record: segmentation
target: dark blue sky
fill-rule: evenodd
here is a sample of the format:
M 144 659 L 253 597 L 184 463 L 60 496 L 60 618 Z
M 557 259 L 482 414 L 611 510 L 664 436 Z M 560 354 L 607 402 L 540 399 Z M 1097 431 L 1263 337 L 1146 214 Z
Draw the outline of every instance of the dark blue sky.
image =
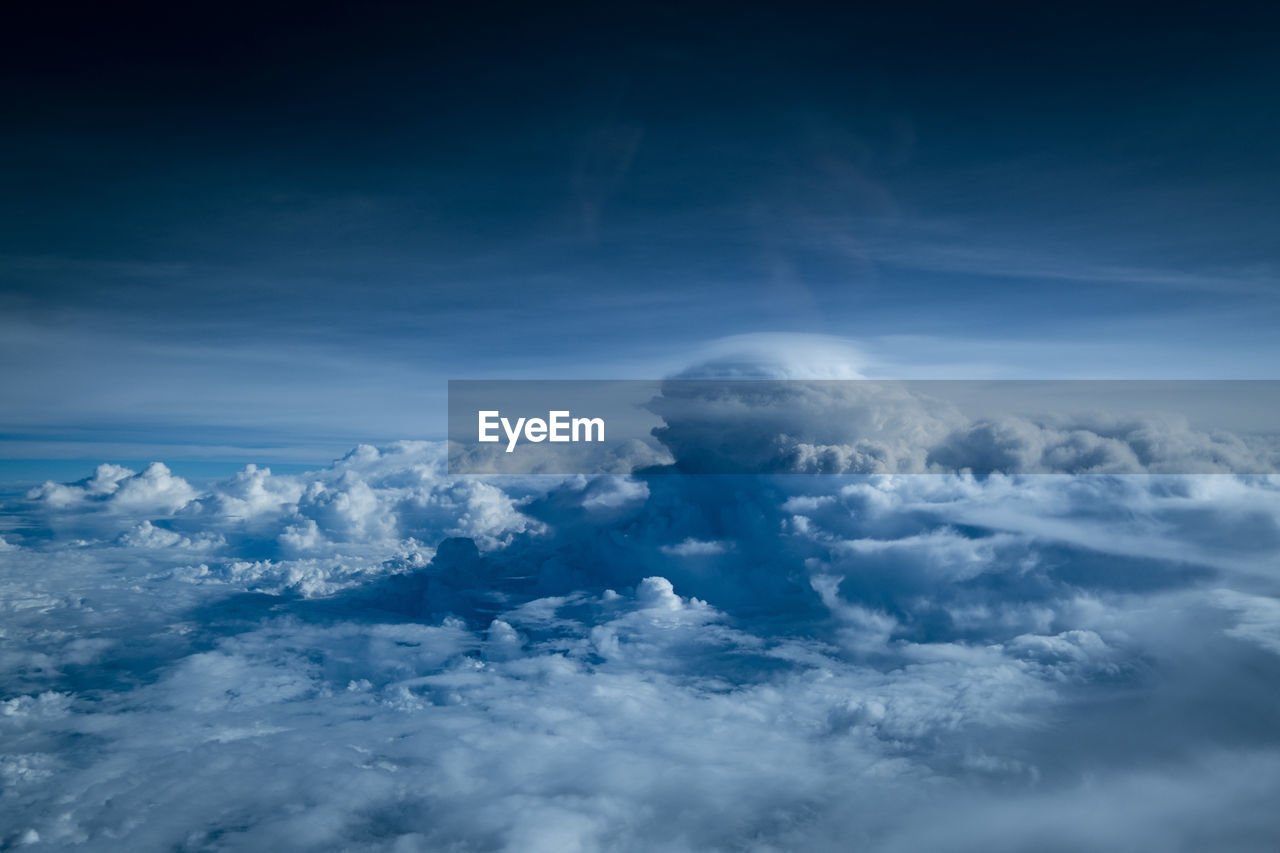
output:
M 485 7 L 470 15 L 409 4 L 225 4 L 141 5 L 126 13 L 57 3 L 11 21 L 0 38 L 0 364 L 0 457 L 205 458 L 314 461 L 360 441 L 439 436 L 445 379 L 488 376 L 653 377 L 683 368 L 723 337 L 782 333 L 791 357 L 847 346 L 870 376 L 1274 377 L 1280 304 L 1276 281 L 1280 204 L 1278 17 L 1215 4 L 1194 12 L 1101 6 L 897 4 L 829 9 L 801 4 Z

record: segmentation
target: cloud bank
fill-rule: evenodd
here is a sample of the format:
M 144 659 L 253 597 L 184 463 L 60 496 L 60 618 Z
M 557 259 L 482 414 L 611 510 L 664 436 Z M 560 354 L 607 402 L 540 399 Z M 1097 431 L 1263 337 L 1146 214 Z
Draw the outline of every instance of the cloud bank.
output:
M 1234 429 L 1193 427 L 1184 413 L 1223 403 L 1213 383 L 1164 383 L 1163 392 L 1182 393 L 1171 409 L 1142 412 L 1126 411 L 1117 394 L 1146 392 L 1143 383 L 1020 383 L 1029 399 L 1069 390 L 1088 404 L 1083 410 L 1051 409 L 1035 415 L 997 411 L 1012 400 L 995 401 L 997 412 L 963 411 L 957 400 L 981 392 L 986 383 L 794 380 L 785 368 L 762 363 L 766 374 L 743 382 L 740 377 L 667 380 L 646 407 L 664 420 L 652 433 L 674 458 L 674 469 L 689 473 L 744 473 L 871 474 L 896 473 L 1112 474 L 1137 473 L 1184 474 L 1214 473 L 1267 474 L 1280 470 L 1280 440 L 1272 433 L 1255 433 Z M 1270 384 L 1259 384 L 1269 406 L 1276 391 Z M 711 361 L 705 369 L 715 374 L 719 362 Z M 1017 390 L 1004 394 L 1016 402 Z
M 105 464 L 77 483 L 42 485 L 5 508 L 11 523 L 0 546 L 2 843 L 34 849 L 668 851 L 739 850 L 1272 850 L 1280 825 L 1268 806 L 1280 791 L 1280 597 L 1280 478 L 1220 476 L 805 476 L 448 478 L 441 445 L 405 442 L 357 449 L 324 470 L 286 477 L 252 465 L 225 481 L 189 484 L 158 463 L 138 472 Z M 953 436 L 944 416 L 921 427 Z

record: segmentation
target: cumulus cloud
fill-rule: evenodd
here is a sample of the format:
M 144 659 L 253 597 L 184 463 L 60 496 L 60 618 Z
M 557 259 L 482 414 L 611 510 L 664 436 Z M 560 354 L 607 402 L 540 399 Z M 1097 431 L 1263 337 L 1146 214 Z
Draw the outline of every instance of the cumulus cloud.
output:
M 1225 473 L 1266 474 L 1280 467 L 1280 444 L 1273 435 L 1238 434 L 1225 430 L 1197 430 L 1179 412 L 1130 415 L 1049 410 L 1036 417 L 1009 413 L 988 417 L 967 414 L 952 400 L 981 392 L 978 383 L 911 383 L 869 380 L 852 382 L 815 379 L 785 380 L 769 375 L 749 381 L 679 377 L 666 381 L 646 407 L 664 421 L 652 434 L 672 453 L 674 469 L 688 473 L 793 473 L 828 474 L 935 473 L 1020 474 Z M 1114 391 L 1096 391 L 1100 398 Z
M 1144 419 L 1119 419 L 1094 416 L 1065 422 L 1059 418 L 1040 423 L 1021 417 L 984 420 L 962 426 L 929 451 L 929 465 L 944 470 L 972 470 L 982 472 L 1096 474 L 1135 473 L 1266 473 L 1274 470 L 1280 459 L 1272 442 L 1218 431 L 1209 433 L 1193 430 L 1183 417 L 1151 417 Z
M 139 473 L 106 465 L 79 483 L 43 485 L 10 505 L 0 567 L 0 778 L 4 783 L 0 843 L 53 849 L 648 850 L 1127 850 L 1270 850 L 1280 826 L 1267 806 L 1280 791 L 1280 731 L 1275 724 L 1280 478 L 1224 476 L 718 476 L 449 478 L 440 445 L 410 442 L 359 449 L 325 469 L 289 476 L 250 466 L 227 480 L 188 484 L 155 464 Z M 950 413 L 902 399 L 884 411 L 947 443 L 956 433 Z M 697 399 L 669 440 L 683 452 L 727 447 L 697 416 Z M 801 411 L 862 405 L 856 398 L 791 397 Z M 736 401 L 760 429 L 785 426 L 782 414 Z M 850 438 L 813 432 L 814 447 Z
M 99 465 L 93 477 L 71 484 L 60 484 L 49 482 L 29 492 L 28 497 L 56 510 L 72 509 L 84 504 L 96 504 L 97 510 L 170 514 L 185 506 L 195 497 L 195 492 L 185 480 L 174 476 L 164 463 L 154 462 L 140 474 L 124 467 L 108 464 Z
M 118 543 L 126 547 L 142 549 L 155 548 L 176 548 L 184 550 L 203 550 L 216 548 L 226 543 L 220 534 L 209 532 L 197 534 L 191 538 L 183 536 L 171 530 L 158 526 L 149 520 L 143 520 L 118 538 Z

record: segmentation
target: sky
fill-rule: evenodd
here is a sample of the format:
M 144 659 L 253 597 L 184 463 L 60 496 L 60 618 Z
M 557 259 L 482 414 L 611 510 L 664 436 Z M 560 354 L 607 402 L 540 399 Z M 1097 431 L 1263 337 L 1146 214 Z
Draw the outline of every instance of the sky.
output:
M 0 850 L 423 853 L 1134 852 L 1274 853 L 1280 832 L 1280 492 L 1276 383 L 1053 383 L 1058 379 L 1277 380 L 1277 16 L 1220 2 L 1202 9 L 978 4 L 531 4 L 442 11 L 427 3 L 50 4 L 10 12 L 0 32 Z M 646 444 L 625 444 L 595 472 L 459 474 L 445 441 L 449 379 L 643 379 Z
M 1277 192 L 1274 15 L 1216 5 L 1213 14 L 1061 5 L 960 7 L 955 4 L 871 6 L 645 4 L 594 9 L 555 5 L 468 13 L 404 4 L 301 6 L 270 4 L 96 9 L 55 4 L 22 11 L 3 36 L 0 192 L 1 456 L 12 460 L 145 459 L 161 447 L 170 459 L 325 463 L 360 441 L 440 437 L 439 409 L 447 378 L 659 378 L 679 370 L 724 339 L 747 335 L 819 335 L 842 340 L 865 375 L 929 378 L 1271 378 L 1277 313 L 1275 245 Z

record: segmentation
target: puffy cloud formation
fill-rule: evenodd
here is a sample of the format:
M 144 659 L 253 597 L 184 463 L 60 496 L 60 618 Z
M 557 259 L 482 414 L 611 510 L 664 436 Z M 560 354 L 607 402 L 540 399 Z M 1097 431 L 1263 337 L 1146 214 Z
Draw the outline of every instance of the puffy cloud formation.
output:
M 978 390 L 981 383 L 910 383 L 866 380 L 853 382 L 806 378 L 796 382 L 783 369 L 742 382 L 738 377 L 668 379 L 647 407 L 664 421 L 653 433 L 674 458 L 672 468 L 689 473 L 789 473 L 836 474 L 931 473 L 1023 474 L 1220 473 L 1265 474 L 1280 471 L 1280 445 L 1274 435 L 1254 435 L 1193 429 L 1181 414 L 1126 415 L 1048 411 L 1035 418 L 1010 413 L 984 417 L 964 413 L 949 396 L 964 396 Z M 1191 390 L 1184 405 L 1197 404 Z
M 169 515 L 187 505 L 195 496 L 195 491 L 182 479 L 174 476 L 163 463 L 155 462 L 139 473 L 117 465 L 105 464 L 99 466 L 92 477 L 74 484 L 58 484 L 50 482 L 32 492 L 29 496 L 57 509 L 69 509 L 90 503 L 101 511 L 133 512 L 138 511 Z
M 157 463 L 141 473 L 106 465 L 78 484 L 45 484 L 5 508 L 12 522 L 0 543 L 0 844 L 34 849 L 667 851 L 1272 850 L 1280 825 L 1270 805 L 1280 793 L 1280 577 L 1280 478 L 1225 476 L 719 476 L 448 478 L 441 446 L 408 442 L 357 450 L 322 471 L 284 476 L 251 466 L 225 482 L 187 483 Z M 917 425 L 944 443 L 987 442 L 928 409 Z M 695 417 L 681 422 L 671 447 L 702 449 L 710 440 Z M 1037 459 L 1062 444 L 1021 444 Z M 920 416 L 905 400 L 885 418 Z

